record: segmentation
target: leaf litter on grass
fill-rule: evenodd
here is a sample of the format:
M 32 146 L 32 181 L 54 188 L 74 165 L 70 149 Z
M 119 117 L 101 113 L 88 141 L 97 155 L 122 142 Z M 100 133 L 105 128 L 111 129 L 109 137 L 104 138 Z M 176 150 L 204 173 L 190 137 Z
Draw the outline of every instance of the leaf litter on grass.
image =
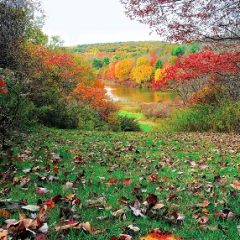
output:
M 0 208 L 1 238 L 22 236 L 38 239 L 62 239 L 70 234 L 84 239 L 85 234 L 89 234 L 86 239 L 93 239 L 97 233 L 99 239 L 230 239 L 237 239 L 239 222 L 239 162 L 240 158 L 239 135 L 215 134 L 201 134 L 197 133 L 164 135 L 156 133 L 147 134 L 143 133 L 112 133 L 63 131 L 43 128 L 30 134 L 24 144 L 18 146 L 19 151 L 10 160 L 5 157 L 5 161 L 1 162 L 1 168 L 0 183 L 2 187 L 0 193 Z M 39 213 L 45 209 L 44 218 L 39 220 Z

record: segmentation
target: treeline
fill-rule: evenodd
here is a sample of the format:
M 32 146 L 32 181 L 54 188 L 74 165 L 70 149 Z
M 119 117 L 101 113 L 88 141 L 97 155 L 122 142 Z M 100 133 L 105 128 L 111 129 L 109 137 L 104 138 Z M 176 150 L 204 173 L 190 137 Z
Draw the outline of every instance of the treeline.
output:
M 118 81 L 122 83 L 129 83 L 139 86 L 143 84 L 149 86 L 154 82 L 158 81 L 166 68 L 170 65 L 174 64 L 178 56 L 181 56 L 197 52 L 200 48 L 200 44 L 196 42 L 189 44 L 180 45 L 163 42 L 128 42 L 126 43 L 101 44 L 77 46 L 74 50 L 76 52 L 81 52 L 81 54 L 92 62 L 92 67 L 97 70 L 98 75 L 102 78 L 115 81 Z

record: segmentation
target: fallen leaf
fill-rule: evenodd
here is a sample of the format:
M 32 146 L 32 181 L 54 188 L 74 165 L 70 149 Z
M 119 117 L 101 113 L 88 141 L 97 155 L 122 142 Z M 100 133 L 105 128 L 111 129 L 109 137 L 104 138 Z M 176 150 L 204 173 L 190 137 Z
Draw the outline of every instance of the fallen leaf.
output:
M 160 209 L 164 207 L 165 207 L 165 205 L 161 203 L 158 203 L 154 206 L 153 207 L 154 210 Z
M 8 210 L 4 209 L 0 209 L 0 217 L 7 219 L 8 218 L 12 215 L 11 214 Z
M 43 205 L 47 206 L 47 209 L 51 209 L 55 207 L 55 201 L 54 203 L 53 199 L 49 199 L 43 203 L 45 204 Z
M 67 189 L 71 189 L 73 187 L 73 183 L 71 182 L 67 182 L 65 185 L 66 190 Z
M 200 224 L 204 224 L 208 222 L 209 220 L 209 218 L 205 216 L 203 216 L 199 218 L 198 221 Z
M 55 228 L 56 231 L 61 231 L 71 229 L 77 229 L 81 230 L 81 229 L 89 233 L 94 235 L 97 234 L 101 233 L 101 231 L 97 230 L 91 226 L 89 222 L 83 223 L 75 222 L 71 223 L 71 222 L 67 224 L 62 226 L 56 227 Z
M 3 229 L 0 229 L 0 240 L 8 240 L 8 231 Z
M 47 236 L 43 233 L 37 233 L 34 239 L 35 240 L 48 240 Z
M 157 203 L 158 199 L 156 195 L 152 194 L 151 194 L 147 197 L 146 201 L 147 201 L 149 205 L 155 205 Z
M 129 229 L 133 231 L 136 232 L 140 231 L 140 228 L 131 224 L 131 225 L 128 226 L 128 230 Z
M 210 201 L 205 200 L 205 201 L 197 205 L 203 208 L 207 207 L 210 203 L 208 202 Z
M 156 173 L 154 173 L 152 174 L 148 177 L 151 182 L 153 182 L 157 181 L 158 174 Z
M 240 181 L 236 180 L 234 181 L 229 185 L 236 190 L 240 190 Z
M 164 232 L 160 231 L 162 230 L 156 229 L 151 232 L 151 233 L 144 237 L 141 237 L 140 240 L 182 240 L 181 238 L 175 237 L 172 233 Z
M 129 178 L 127 178 L 123 180 L 123 184 L 126 185 L 130 185 L 132 182 L 133 181 Z
M 55 166 L 54 168 L 53 166 L 53 172 L 56 174 L 58 174 L 59 170 L 59 168 Z
M 109 184 L 115 184 L 119 181 L 118 180 L 114 178 L 110 178 L 108 181 Z
M 33 212 L 35 212 L 39 211 L 40 207 L 36 205 L 28 205 L 26 206 L 22 206 L 22 209 L 27 210 Z
M 50 191 L 46 189 L 48 188 L 44 188 L 40 187 L 36 189 L 36 193 L 41 195 L 46 193 Z

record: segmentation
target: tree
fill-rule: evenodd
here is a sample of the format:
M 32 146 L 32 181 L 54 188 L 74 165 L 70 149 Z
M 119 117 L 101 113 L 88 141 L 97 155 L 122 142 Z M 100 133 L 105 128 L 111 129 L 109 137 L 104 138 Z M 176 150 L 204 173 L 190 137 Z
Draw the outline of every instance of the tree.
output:
M 127 15 L 132 19 L 136 19 L 142 23 L 147 24 L 160 35 L 164 39 L 179 41 L 204 40 L 214 41 L 231 40 L 240 40 L 240 0 L 121 0 L 125 7 Z
M 22 44 L 26 39 L 33 28 L 37 28 L 39 23 L 36 19 L 36 11 L 39 14 L 36 1 L 28 0 L 16 0 L 12 1 L 6 0 L 0 0 L 0 62 L 0 67 L 5 68 L 9 68 L 13 70 L 16 70 L 21 62 L 22 54 Z
M 70 96 L 80 102 L 91 107 L 92 109 L 97 110 L 102 120 L 107 120 L 109 114 L 115 111 L 115 107 L 108 99 L 105 92 L 104 87 L 101 83 L 100 85 L 97 81 L 92 85 L 90 86 L 84 85 L 86 84 L 79 83 L 73 91 Z
M 171 65 L 168 63 L 165 64 L 161 66 L 163 67 L 156 69 L 154 76 L 154 80 L 156 84 L 157 83 L 160 81 L 162 81 L 162 80 L 166 75 L 166 71 Z
M 115 67 L 118 62 L 117 60 L 116 62 L 114 62 L 110 63 L 104 74 L 104 78 L 107 79 L 116 80 Z
M 108 66 L 110 62 L 110 61 L 109 57 L 104 57 L 102 61 L 104 66 Z
M 154 67 L 154 69 L 158 69 L 163 67 L 163 63 L 162 63 L 161 59 L 159 59 L 155 62 Z
M 195 42 L 194 42 L 190 44 L 189 47 L 188 52 L 191 53 L 195 53 L 199 51 L 200 49 L 199 43 Z
M 150 66 L 150 62 L 149 58 L 142 56 L 143 57 L 139 57 L 136 62 L 136 66 L 138 66 L 145 65 Z
M 121 81 L 128 80 L 130 78 L 130 74 L 134 65 L 134 60 L 129 58 L 127 59 L 125 59 L 118 62 L 115 67 L 115 76 Z
M 136 81 L 136 83 L 140 84 L 144 82 L 150 81 L 152 73 L 153 68 L 151 66 L 145 65 L 139 65 L 141 66 L 137 66 L 133 68 L 131 74 L 131 78 Z
M 60 36 L 51 36 L 50 41 L 49 39 L 48 47 L 53 50 L 57 49 L 63 46 L 64 42 L 61 38 Z
M 205 51 L 197 53 L 191 54 L 185 57 L 178 57 L 176 63 L 166 69 L 166 74 L 163 78 L 156 82 L 156 86 L 167 86 L 174 89 L 181 96 L 184 101 L 188 100 L 189 96 L 197 92 L 203 88 L 210 86 L 213 88 L 217 89 L 221 88 L 227 96 L 235 100 L 240 98 L 240 85 L 239 76 L 240 56 L 239 52 L 227 52 L 215 53 L 211 51 Z
M 92 63 L 92 67 L 98 69 L 102 68 L 103 67 L 103 63 L 102 60 L 95 58 L 94 58 Z
M 172 56 L 177 56 L 186 54 L 185 53 L 185 48 L 182 46 L 178 46 L 178 47 L 173 49 L 171 53 Z

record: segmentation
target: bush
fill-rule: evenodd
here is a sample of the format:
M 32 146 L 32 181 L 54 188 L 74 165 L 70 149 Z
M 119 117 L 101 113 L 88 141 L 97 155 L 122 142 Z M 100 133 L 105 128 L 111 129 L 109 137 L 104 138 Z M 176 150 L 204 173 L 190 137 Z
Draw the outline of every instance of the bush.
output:
M 6 144 L 6 140 L 11 140 L 12 131 L 22 128 L 25 125 L 30 123 L 35 120 L 33 116 L 33 110 L 35 109 L 35 105 L 27 98 L 26 94 L 23 94 L 22 86 L 19 81 L 15 76 L 13 72 L 9 70 L 4 70 L 0 68 L 0 80 L 2 78 L 6 85 L 6 93 L 0 93 L 0 148 L 5 148 L 10 144 Z
M 240 131 L 240 101 L 236 102 L 229 100 L 223 100 L 216 105 L 207 104 L 197 105 L 193 107 L 178 111 L 170 121 L 170 126 L 176 130 L 183 131 L 217 131 L 221 132 Z
M 73 113 L 69 113 L 67 110 L 67 105 L 66 105 L 54 104 L 56 105 L 51 105 L 43 106 L 37 109 L 36 113 L 39 122 L 49 127 L 54 127 L 64 129 L 72 129 L 77 128 L 78 124 L 77 118 Z
M 132 118 L 124 117 L 125 116 L 120 116 L 120 122 L 121 130 L 124 131 L 129 132 L 133 131 L 131 132 L 136 132 L 141 131 L 139 124 L 136 119 Z

